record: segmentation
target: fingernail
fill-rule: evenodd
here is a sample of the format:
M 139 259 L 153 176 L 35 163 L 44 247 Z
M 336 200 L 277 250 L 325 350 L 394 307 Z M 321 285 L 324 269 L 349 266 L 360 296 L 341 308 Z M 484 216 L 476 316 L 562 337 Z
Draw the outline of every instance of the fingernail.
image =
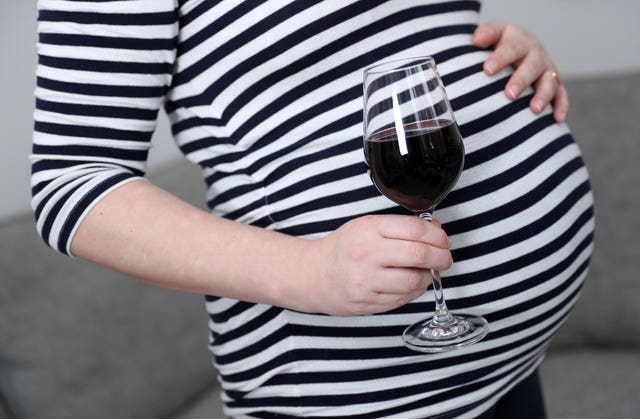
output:
M 491 75 L 495 73 L 497 66 L 493 61 L 486 61 L 484 66 L 487 73 Z
M 540 113 L 543 109 L 544 104 L 540 101 L 535 101 L 533 104 L 534 109 L 536 113 Z
M 522 89 L 519 85 L 515 84 L 512 84 L 508 89 L 509 94 L 511 99 L 516 99 L 519 95 Z
M 560 112 L 558 115 L 558 122 L 560 123 L 565 122 L 567 114 L 565 113 L 567 112 Z

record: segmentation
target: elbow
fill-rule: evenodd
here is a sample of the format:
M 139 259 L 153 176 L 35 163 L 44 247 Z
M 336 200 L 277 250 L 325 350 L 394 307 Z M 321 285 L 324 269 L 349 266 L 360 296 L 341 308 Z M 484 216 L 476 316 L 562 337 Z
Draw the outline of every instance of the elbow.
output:
M 91 208 L 109 192 L 118 186 L 132 179 L 140 176 L 126 169 L 109 165 L 81 165 L 68 161 L 40 160 L 32 156 L 31 193 L 31 206 L 35 219 L 36 230 L 44 243 L 58 252 L 71 256 L 71 243 L 77 228 Z

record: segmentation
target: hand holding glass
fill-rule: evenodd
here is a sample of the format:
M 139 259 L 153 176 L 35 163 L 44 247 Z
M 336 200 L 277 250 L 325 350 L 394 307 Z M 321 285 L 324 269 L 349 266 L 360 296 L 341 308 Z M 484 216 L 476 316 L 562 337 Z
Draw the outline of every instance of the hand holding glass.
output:
M 433 209 L 441 202 L 456 183 L 462 171 L 465 153 L 463 142 L 448 99 L 434 61 L 431 57 L 418 57 L 386 62 L 367 68 L 364 72 L 364 150 L 372 180 L 382 194 L 426 220 L 431 222 Z M 435 312 L 433 317 L 408 327 L 403 334 L 404 343 L 410 348 L 422 352 L 439 352 L 469 345 L 482 339 L 489 329 L 485 318 L 471 314 L 453 314 L 448 311 L 445 301 L 439 273 L 432 269 L 431 273 L 435 298 Z

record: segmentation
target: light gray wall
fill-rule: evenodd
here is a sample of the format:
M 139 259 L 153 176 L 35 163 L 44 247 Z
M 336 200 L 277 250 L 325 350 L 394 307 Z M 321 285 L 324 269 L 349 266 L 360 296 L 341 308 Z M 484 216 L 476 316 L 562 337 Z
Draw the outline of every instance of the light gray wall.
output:
M 640 0 L 535 0 L 531 1 L 519 0 L 488 0 L 483 2 L 483 21 L 502 20 L 517 23 L 535 33 L 541 40 L 554 59 L 559 69 L 566 77 L 579 78 L 608 74 L 636 72 L 640 70 Z
M 483 21 L 504 20 L 519 23 L 540 37 L 555 60 L 565 78 L 587 77 L 640 71 L 640 2 L 636 0 L 613 0 L 605 2 L 598 0 L 537 0 L 533 1 L 501 0 L 486 0 L 483 6 Z M 3 149 L 0 155 L 0 223 L 29 210 L 29 166 L 28 157 L 31 137 L 35 64 L 35 29 L 36 9 L 34 0 L 0 0 L 0 81 L 4 91 L 0 116 Z M 162 114 L 153 143 L 149 166 L 150 172 L 161 170 L 180 158 L 177 149 L 171 140 L 166 119 Z

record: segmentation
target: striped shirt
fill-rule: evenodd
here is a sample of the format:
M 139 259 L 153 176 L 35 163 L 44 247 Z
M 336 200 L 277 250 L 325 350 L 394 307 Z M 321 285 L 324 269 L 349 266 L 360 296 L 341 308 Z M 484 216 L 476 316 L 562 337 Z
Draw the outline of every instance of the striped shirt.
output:
M 320 238 L 349 220 L 366 214 L 408 213 L 380 195 L 369 179 L 362 151 L 362 69 L 378 61 L 409 56 L 434 55 L 466 143 L 465 169 L 456 187 L 435 212 L 452 241 L 453 267 L 444 274 L 449 308 L 480 313 L 490 322 L 490 333 L 479 343 L 465 349 L 437 354 L 420 354 L 404 347 L 400 337 L 405 326 L 425 317 L 434 308 L 432 292 L 399 309 L 374 316 L 340 317 L 310 314 L 212 296 L 205 297 L 210 327 L 210 346 L 222 386 L 226 415 L 237 417 L 326 417 L 473 418 L 539 366 L 551 339 L 577 299 L 588 269 L 594 225 L 588 174 L 567 125 L 556 124 L 548 111 L 537 117 L 528 108 L 531 89 L 514 102 L 502 93 L 512 68 L 490 77 L 481 70 L 488 53 L 470 45 L 481 3 L 471 0 L 323 0 L 177 0 L 79 1 L 39 0 L 37 89 L 32 164 L 32 204 L 43 241 L 67 255 L 78 224 L 97 201 L 122 184 L 144 176 L 150 140 L 161 106 L 170 117 L 175 140 L 186 157 L 201 167 L 207 190 L 207 202 L 212 214 L 301 237 Z

